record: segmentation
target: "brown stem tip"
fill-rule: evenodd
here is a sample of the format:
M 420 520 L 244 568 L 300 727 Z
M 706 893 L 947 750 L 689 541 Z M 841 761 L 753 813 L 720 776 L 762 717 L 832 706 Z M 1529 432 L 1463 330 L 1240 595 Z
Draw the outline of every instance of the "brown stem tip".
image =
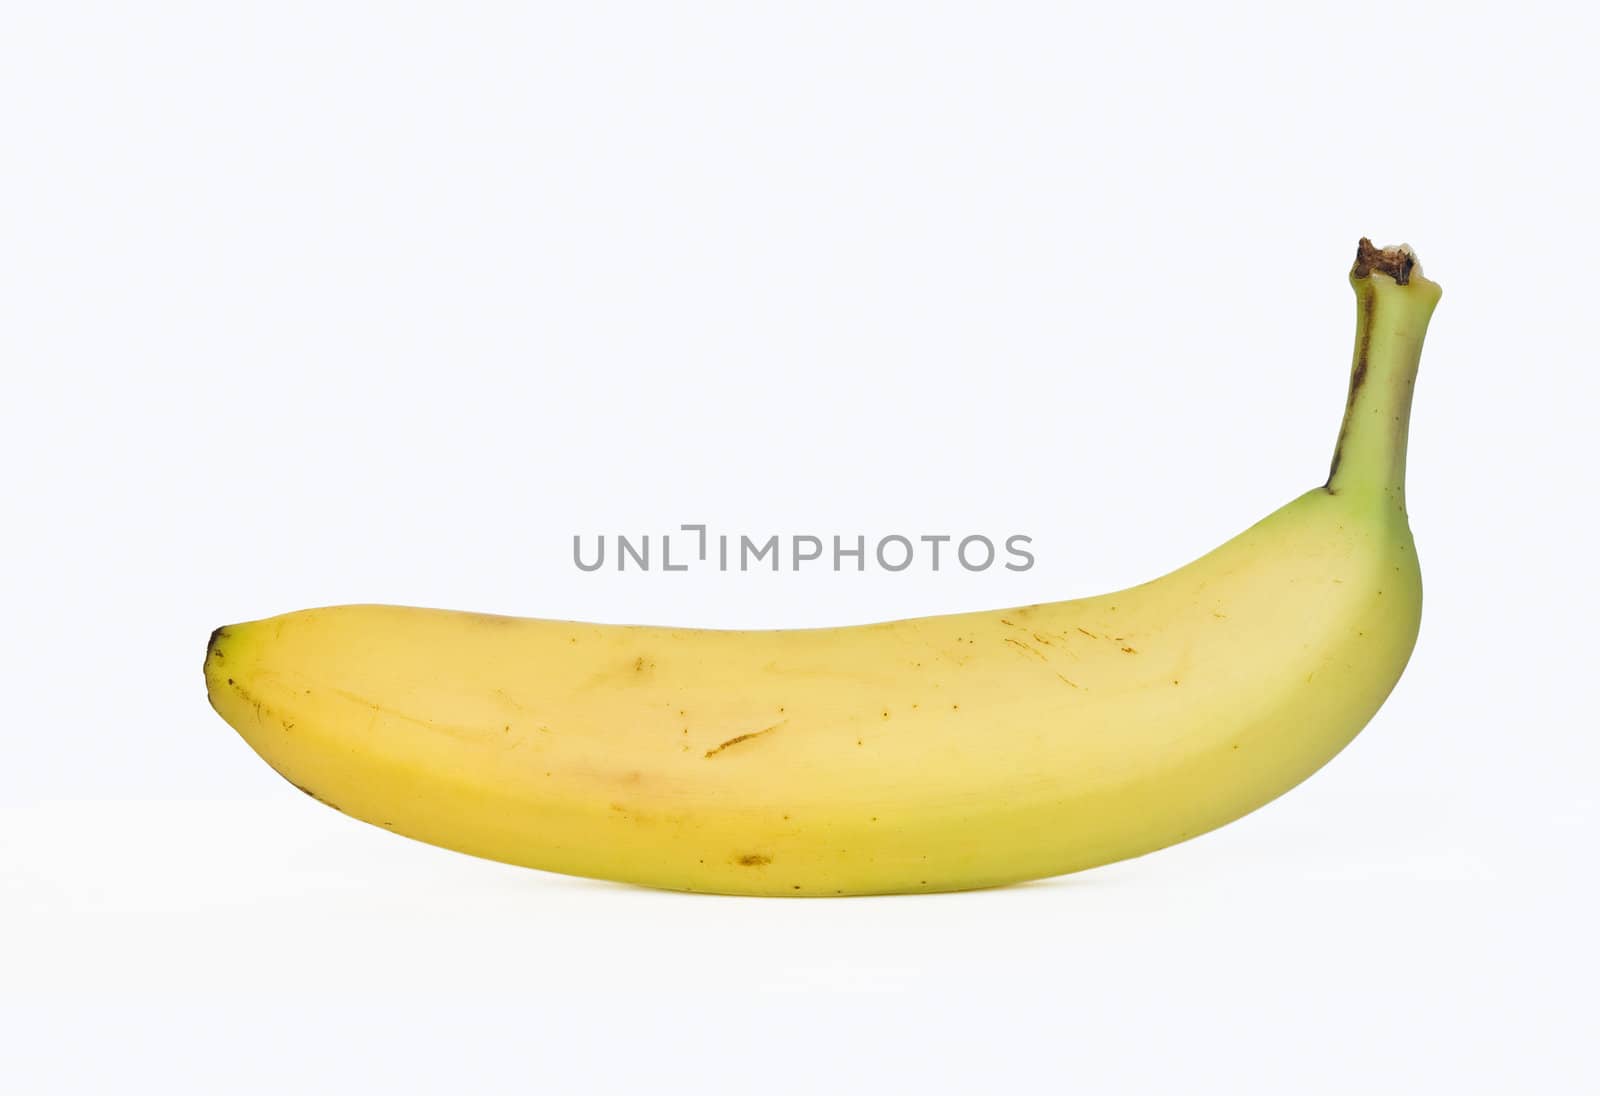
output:
M 1354 279 L 1365 279 L 1374 271 L 1390 276 L 1400 286 L 1407 285 L 1411 274 L 1416 265 L 1416 256 L 1408 247 L 1402 246 L 1379 249 L 1368 239 L 1364 237 L 1359 240 L 1357 255 L 1351 274 Z

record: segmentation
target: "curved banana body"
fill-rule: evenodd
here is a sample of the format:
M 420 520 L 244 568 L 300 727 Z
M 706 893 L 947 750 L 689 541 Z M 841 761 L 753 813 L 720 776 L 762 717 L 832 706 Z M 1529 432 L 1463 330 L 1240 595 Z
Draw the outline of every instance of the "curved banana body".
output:
M 1360 319 L 1351 397 L 1332 478 L 1204 557 L 1162 578 L 1119 593 L 1067 602 L 833 629 L 722 631 L 596 625 L 380 606 L 315 609 L 217 630 L 206 653 L 210 701 L 268 763 L 305 791 L 353 816 L 433 844 L 535 868 L 683 890 L 765 895 L 824 896 L 975 888 L 1064 873 L 1150 852 L 1222 825 L 1285 792 L 1332 758 L 1371 718 L 1400 676 L 1418 632 L 1422 588 L 1403 502 L 1405 418 L 1423 333 L 1439 290 L 1410 269 L 1356 269 Z

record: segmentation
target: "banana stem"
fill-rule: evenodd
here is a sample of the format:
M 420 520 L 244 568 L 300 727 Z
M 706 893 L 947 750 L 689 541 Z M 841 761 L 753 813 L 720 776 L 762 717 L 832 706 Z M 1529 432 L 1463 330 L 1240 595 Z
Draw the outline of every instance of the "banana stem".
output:
M 1334 494 L 1365 492 L 1384 495 L 1404 513 L 1406 452 L 1413 390 L 1428 322 L 1441 294 L 1440 287 L 1422 276 L 1414 255 L 1406 247 L 1378 249 L 1363 237 L 1349 278 L 1357 296 L 1357 331 L 1347 407 L 1325 489 Z

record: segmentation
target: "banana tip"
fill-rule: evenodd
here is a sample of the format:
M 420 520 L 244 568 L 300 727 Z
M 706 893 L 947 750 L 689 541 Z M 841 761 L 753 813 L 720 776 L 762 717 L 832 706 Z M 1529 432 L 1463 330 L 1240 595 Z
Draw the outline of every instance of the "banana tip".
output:
M 228 628 L 225 626 L 214 629 L 211 633 L 207 644 L 204 667 L 208 680 L 212 675 L 213 671 L 224 659 L 224 653 L 221 647 L 221 642 L 228 636 Z

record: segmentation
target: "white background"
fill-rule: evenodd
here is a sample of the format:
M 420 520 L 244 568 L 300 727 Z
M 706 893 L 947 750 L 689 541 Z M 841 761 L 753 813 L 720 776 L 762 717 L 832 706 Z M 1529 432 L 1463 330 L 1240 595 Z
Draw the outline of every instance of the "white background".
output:
M 1593 706 L 1594 110 L 1593 18 L 1563 4 L 1488 14 L 1390 1 L 1328 8 L 1077 4 L 7 5 L 0 32 L 0 321 L 6 700 L 0 735 L 0 1086 L 12 1092 L 571 1091 L 1576 1092 L 1593 1085 L 1595 746 Z M 761 627 L 849 622 L 1078 596 L 1141 581 L 1194 557 L 1323 478 L 1345 393 L 1355 308 L 1345 277 L 1360 234 L 1414 245 L 1445 294 L 1428 341 L 1414 420 L 1409 496 L 1428 594 L 1420 646 L 1395 695 L 1353 747 L 1294 793 L 1222 831 L 1154 856 L 1058 881 L 963 896 L 800 902 L 674 896 L 517 870 L 406 842 L 320 807 L 275 776 L 206 706 L 199 664 L 213 626 L 312 605 L 372 600 L 613 621 Z M 572 534 L 660 532 L 696 520 L 733 533 L 1030 533 L 1039 561 L 1030 572 L 579 574 L 569 561 Z

